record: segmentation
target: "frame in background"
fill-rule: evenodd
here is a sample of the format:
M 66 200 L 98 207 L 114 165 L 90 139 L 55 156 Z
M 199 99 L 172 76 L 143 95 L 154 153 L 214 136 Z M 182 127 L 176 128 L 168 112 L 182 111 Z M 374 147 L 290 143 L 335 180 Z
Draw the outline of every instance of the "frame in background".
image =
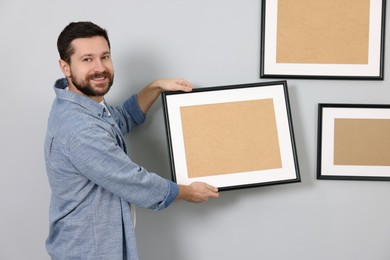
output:
M 348 104 L 319 104 L 318 109 L 318 132 L 317 179 L 324 179 L 363 180 L 383 180 L 390 181 L 390 105 Z
M 262 0 L 261 50 L 260 78 L 301 78 L 324 79 L 350 79 L 383 80 L 384 62 L 385 15 L 386 0 L 364 0 L 360 1 L 345 0 L 341 6 L 339 0 L 274 0 L 270 1 Z

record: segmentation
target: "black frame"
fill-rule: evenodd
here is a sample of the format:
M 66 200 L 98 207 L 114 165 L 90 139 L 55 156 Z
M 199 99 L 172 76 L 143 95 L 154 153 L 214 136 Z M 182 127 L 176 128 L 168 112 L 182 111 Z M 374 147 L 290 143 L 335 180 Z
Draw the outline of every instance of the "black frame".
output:
M 293 168 L 293 177 L 289 175 L 287 179 L 270 180 L 236 184 L 220 185 L 208 182 L 206 177 L 206 182 L 218 187 L 220 191 L 253 187 L 260 186 L 300 182 L 300 178 L 297 155 L 296 150 L 290 108 L 286 81 L 281 81 L 277 82 L 269 82 L 234 85 L 222 86 L 199 88 L 187 93 L 178 91 L 162 93 L 162 101 L 168 145 L 169 155 L 172 177 L 173 181 L 179 184 L 190 184 L 188 183 L 180 183 L 177 175 L 179 174 L 176 169 L 176 155 L 180 152 L 175 152 L 173 146 L 173 139 L 177 140 L 182 133 L 171 133 L 178 128 L 179 123 L 172 123 L 173 113 L 180 109 L 176 108 L 174 109 L 170 108 L 171 104 L 178 101 L 170 101 L 174 98 L 181 100 L 187 98 L 193 98 L 197 103 L 202 104 L 202 97 L 196 96 L 200 94 L 207 96 L 217 96 L 223 98 L 224 93 L 229 93 L 229 91 L 236 91 L 240 93 L 257 89 L 259 92 L 263 91 L 268 87 L 277 89 L 282 88 L 278 90 L 283 92 L 283 107 L 287 116 L 288 117 L 284 118 L 288 132 L 289 144 L 287 145 L 291 146 L 291 157 L 287 164 L 293 162 L 289 167 Z M 275 112 L 275 117 L 279 117 L 278 116 Z M 224 174 L 221 178 L 225 178 Z M 281 168 L 284 169 L 285 165 Z
M 354 113 L 368 109 L 372 109 L 372 113 L 379 110 L 388 110 L 389 115 L 386 115 L 385 119 L 390 119 L 390 105 L 380 104 L 352 104 L 318 103 L 318 118 L 317 141 L 317 179 L 330 180 L 350 180 L 383 181 L 390 181 L 390 166 L 367 166 L 370 168 L 365 168 L 366 166 L 357 166 L 343 165 L 344 173 L 336 173 L 338 172 L 337 168 L 334 168 L 334 172 L 330 174 L 323 171 L 324 164 L 328 164 L 331 162 L 324 162 L 323 157 L 325 153 L 323 144 L 324 128 L 325 128 L 324 123 L 325 118 L 324 111 L 328 108 L 332 108 L 339 109 L 338 113 L 342 113 L 341 110 L 345 110 L 346 112 L 350 111 L 351 118 L 359 118 L 361 117 L 356 117 Z M 387 173 L 375 174 L 374 168 L 380 169 L 378 168 L 381 167 Z M 361 115 L 363 116 L 360 118 L 369 119 L 377 119 L 377 116 L 369 117 Z M 332 138 L 327 138 L 328 143 L 332 142 Z M 341 119 L 349 118 L 342 114 Z M 360 168 L 358 172 L 356 172 L 356 168 Z M 367 174 L 374 171 L 374 174 Z M 333 117 L 329 116 L 328 118 L 332 119 Z M 373 169 L 370 172 L 369 169 Z
M 309 66 L 297 71 L 301 73 L 290 72 L 293 70 L 288 70 L 288 72 L 267 72 L 267 63 L 265 55 L 269 53 L 268 47 L 266 45 L 266 32 L 267 26 L 266 22 L 267 12 L 267 2 L 279 1 L 275 0 L 270 1 L 262 0 L 262 5 L 261 32 L 261 36 L 260 43 L 261 41 L 260 62 L 260 78 L 281 78 L 304 79 L 324 79 L 355 80 L 384 80 L 384 61 L 385 53 L 384 55 L 385 41 L 385 28 L 386 0 L 374 0 L 377 1 L 381 1 L 382 6 L 380 16 L 381 24 L 380 33 L 380 39 L 377 39 L 380 45 L 379 54 L 380 57 L 376 57 L 380 61 L 373 63 L 373 66 L 379 66 L 377 71 L 375 67 L 375 76 L 372 72 L 368 73 L 355 72 L 339 75 L 339 70 L 335 69 L 334 74 L 322 74 L 323 70 L 319 67 L 315 73 L 307 73 L 317 65 L 324 65 L 322 64 L 308 64 Z M 354 70 L 353 64 L 343 64 L 349 66 Z M 293 64 L 291 68 L 300 64 Z M 273 23 L 277 23 L 276 19 Z M 328 64 L 331 65 L 335 64 Z

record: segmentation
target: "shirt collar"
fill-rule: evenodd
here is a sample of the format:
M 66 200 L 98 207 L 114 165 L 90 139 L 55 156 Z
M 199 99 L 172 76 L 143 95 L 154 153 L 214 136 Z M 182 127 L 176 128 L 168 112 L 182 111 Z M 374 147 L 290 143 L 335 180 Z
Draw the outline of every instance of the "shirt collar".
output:
M 56 81 L 54 85 L 54 88 L 57 98 L 75 103 L 76 103 L 100 117 L 104 115 L 107 115 L 108 109 L 103 105 L 97 102 L 92 99 L 85 96 L 80 95 L 74 92 L 66 90 L 67 86 L 68 88 L 68 83 L 66 78 L 61 78 Z

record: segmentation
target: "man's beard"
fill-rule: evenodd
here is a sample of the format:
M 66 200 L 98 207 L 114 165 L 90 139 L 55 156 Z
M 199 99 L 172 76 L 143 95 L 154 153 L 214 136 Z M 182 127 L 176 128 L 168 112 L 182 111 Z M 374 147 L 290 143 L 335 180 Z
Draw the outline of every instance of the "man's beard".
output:
M 114 77 L 115 76 L 107 71 L 105 71 L 101 73 L 96 73 L 88 76 L 87 75 L 86 80 L 79 80 L 72 74 L 70 77 L 73 84 L 78 90 L 87 96 L 94 96 L 92 97 L 100 96 L 104 96 L 110 89 L 113 84 Z M 98 78 L 100 77 L 106 77 L 108 80 L 108 82 L 104 88 L 101 86 L 93 88 L 89 81 L 94 78 Z

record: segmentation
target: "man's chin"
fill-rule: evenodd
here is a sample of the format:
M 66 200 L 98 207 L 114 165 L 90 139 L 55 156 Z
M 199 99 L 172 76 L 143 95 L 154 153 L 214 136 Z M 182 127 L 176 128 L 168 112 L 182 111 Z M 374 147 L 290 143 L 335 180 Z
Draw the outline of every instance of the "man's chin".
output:
M 96 96 L 104 96 L 107 92 L 108 94 L 108 92 L 110 88 L 107 84 L 102 84 L 100 85 L 92 85 L 93 92 L 94 92 Z

